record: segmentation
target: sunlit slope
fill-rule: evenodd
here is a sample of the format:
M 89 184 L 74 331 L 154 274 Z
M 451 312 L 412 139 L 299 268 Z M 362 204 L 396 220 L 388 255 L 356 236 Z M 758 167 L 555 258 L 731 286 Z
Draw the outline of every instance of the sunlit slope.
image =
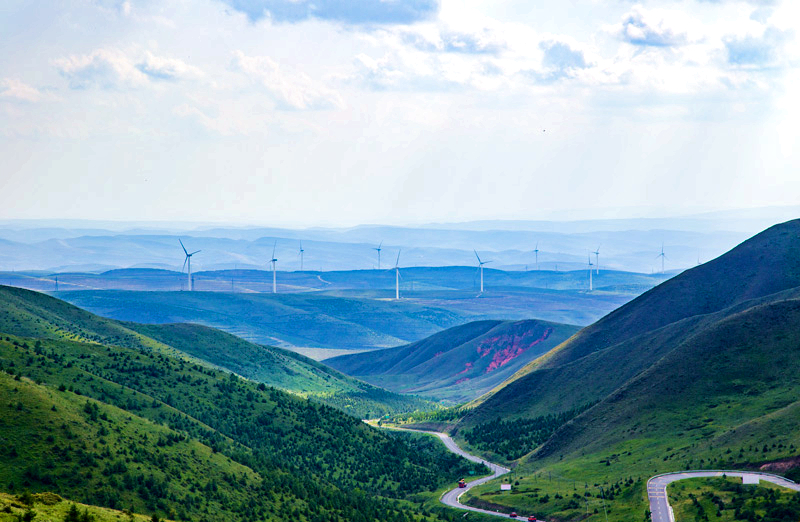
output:
M 493 393 L 499 393 L 504 387 L 513 386 L 504 397 L 517 396 L 516 391 L 529 390 L 524 401 L 536 395 L 532 400 L 544 404 L 549 400 L 530 391 L 543 379 L 551 378 L 551 370 L 564 367 L 590 354 L 615 347 L 614 365 L 645 357 L 641 364 L 646 365 L 652 360 L 637 351 L 661 353 L 645 339 L 648 334 L 685 320 L 689 322 L 682 327 L 688 328 L 706 315 L 800 286 L 800 243 L 796 240 L 800 232 L 800 220 L 794 220 L 773 227 L 753 237 L 717 259 L 685 272 L 659 285 L 593 324 L 583 329 L 555 350 L 527 365 Z M 610 378 L 612 387 L 621 385 L 633 374 L 613 372 Z M 480 399 L 475 404 L 490 400 L 490 394 Z M 599 400 L 603 395 L 593 394 L 591 400 Z M 607 379 L 597 375 L 598 382 Z M 667 333 L 656 336 L 666 339 Z M 673 335 L 681 336 L 679 329 Z M 525 380 L 515 386 L 516 380 Z
M 145 325 L 125 323 L 103 318 L 46 295 L 16 288 L 0 286 L 0 331 L 15 332 L 25 336 L 53 339 L 76 340 L 153 350 L 178 356 L 187 356 L 236 373 L 253 380 L 306 396 L 312 396 L 357 416 L 378 415 L 431 407 L 423 400 L 386 391 L 356 380 L 300 355 L 277 348 L 253 344 L 221 331 L 193 324 Z
M 472 399 L 501 382 L 526 363 L 552 349 L 575 332 L 578 327 L 534 320 L 521 321 L 480 321 L 448 329 L 418 342 L 395 348 L 360 354 L 347 355 L 329 359 L 325 363 L 348 374 L 394 391 L 412 393 L 459 402 Z

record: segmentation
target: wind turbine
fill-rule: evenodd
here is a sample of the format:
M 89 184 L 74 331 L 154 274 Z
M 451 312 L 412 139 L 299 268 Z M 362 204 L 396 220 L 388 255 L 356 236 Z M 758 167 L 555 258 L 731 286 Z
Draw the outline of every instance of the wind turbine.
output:
M 183 244 L 181 239 L 178 239 L 185 254 L 184 268 L 188 268 L 187 275 L 188 273 L 188 287 L 189 291 L 193 291 L 193 283 L 191 269 L 191 257 L 195 254 L 200 252 L 201 250 L 196 251 L 188 254 L 188 252 Z
M 275 241 L 273 249 L 272 258 L 270 261 L 272 264 L 273 277 L 272 292 L 273 294 L 277 293 L 276 286 L 276 266 L 277 258 L 275 258 L 275 253 L 277 241 Z
M 592 253 L 594 253 L 596 257 L 596 274 L 599 275 L 599 245 L 596 250 Z
M 591 261 L 591 252 L 588 256 L 588 263 L 589 283 L 589 291 L 593 291 L 593 285 L 592 276 L 593 268 L 592 270 L 593 264 Z
M 378 270 L 380 270 L 381 266 L 381 255 L 382 245 L 382 241 L 381 241 L 378 247 L 373 249 L 377 251 L 378 257 Z
M 664 261 L 666 257 L 664 251 L 664 247 L 662 242 L 661 253 L 655 258 L 661 258 L 661 262 L 662 268 L 661 273 L 663 274 L 665 270 L 664 267 Z
M 300 247 L 299 251 L 300 259 L 300 270 L 303 271 L 303 266 L 304 250 L 302 246 L 302 242 L 300 242 Z
M 538 244 L 538 240 L 537 242 L 534 250 L 535 256 L 536 269 L 537 271 L 539 270 L 538 257 L 538 251 L 539 253 Z
M 481 260 L 476 250 L 474 250 L 477 260 L 478 258 L 479 266 L 478 266 L 480 273 L 480 293 L 482 294 L 484 291 L 484 284 L 483 265 L 484 265 L 489 263 L 493 261 L 485 261 L 485 262 Z
M 396 276 L 396 300 L 400 300 L 399 293 L 399 283 L 400 279 L 399 264 L 399 259 L 401 251 L 399 250 L 397 255 L 396 264 L 394 268 Z

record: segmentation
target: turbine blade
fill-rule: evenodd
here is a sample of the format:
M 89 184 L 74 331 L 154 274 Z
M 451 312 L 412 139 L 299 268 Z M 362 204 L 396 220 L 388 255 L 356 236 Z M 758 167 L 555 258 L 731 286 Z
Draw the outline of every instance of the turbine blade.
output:
M 179 237 L 179 241 L 184 252 L 188 255 L 188 253 L 183 244 L 181 239 Z
M 382 246 L 382 240 L 379 244 L 378 250 L 380 250 Z
M 273 259 L 275 257 L 275 253 L 277 242 L 276 240 L 274 243 L 273 249 L 273 253 L 272 255 Z
M 196 251 L 190 254 L 187 254 L 190 256 L 195 254 L 201 252 L 201 250 L 197 250 L 199 251 Z
M 187 255 L 184 262 L 181 272 L 183 273 L 185 270 L 187 262 L 189 258 L 189 256 Z
M 399 264 L 399 259 L 401 251 L 400 249 L 398 252 L 396 263 L 396 268 Z
M 474 250 L 474 252 L 480 264 L 484 264 L 481 261 L 481 260 L 476 250 Z

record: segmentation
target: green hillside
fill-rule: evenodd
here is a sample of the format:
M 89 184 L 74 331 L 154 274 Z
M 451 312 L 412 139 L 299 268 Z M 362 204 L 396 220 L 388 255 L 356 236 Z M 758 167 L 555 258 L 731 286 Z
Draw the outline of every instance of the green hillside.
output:
M 502 382 L 522 366 L 552 349 L 577 331 L 579 327 L 533 320 L 521 321 L 481 321 L 451 328 L 418 342 L 395 348 L 341 356 L 326 360 L 326 364 L 343 372 L 379 386 L 398 392 L 419 394 L 425 396 L 459 403 L 471 400 Z
M 207 362 L 219 368 L 226 369 L 244 377 L 305 396 L 310 396 L 360 417 L 375 416 L 392 413 L 434 408 L 433 404 L 415 397 L 396 394 L 353 379 L 303 356 L 283 349 L 253 344 L 226 333 L 211 328 L 189 324 L 145 325 L 121 322 L 100 317 L 48 296 L 16 288 L 0 286 L 0 332 L 11 331 L 27 336 L 44 338 L 96 342 L 157 351 Z
M 261 382 L 306 397 L 310 397 L 361 418 L 370 418 L 394 413 L 430 409 L 435 409 L 437 405 L 421 398 L 391 392 L 352 378 L 309 358 L 291 351 L 273 347 L 253 344 L 216 329 L 190 324 L 146 325 L 125 322 L 127 327 L 189 355 L 257 382 Z
M 800 295 L 797 260 L 791 258 L 800 245 L 800 222 L 794 221 L 767 230 L 713 262 L 674 278 L 604 319 L 589 327 L 476 403 L 454 429 L 460 439 L 469 440 L 486 454 L 496 453 L 533 427 L 549 427 L 542 439 L 532 438 L 517 468 L 519 486 L 514 496 L 502 495 L 491 484 L 469 492 L 470 503 L 507 505 L 519 511 L 533 510 L 563 520 L 579 520 L 589 510 L 590 520 L 604 520 L 603 502 L 611 520 L 641 519 L 646 508 L 645 481 L 657 473 L 688 469 L 762 469 L 800 477 Z M 676 319 L 665 325 L 660 313 Z
M 189 520 L 420 520 L 424 517 L 415 506 L 431 492 L 476 468 L 427 440 L 380 432 L 337 410 L 162 351 L 159 342 L 127 331 L 120 325 L 106 325 L 107 333 L 137 347 L 30 336 L 35 330 L 52 331 L 52 324 L 63 317 L 62 304 L 49 297 L 16 290 L 3 296 L 3 332 L 0 336 L 0 452 L 0 488 L 12 493 L 50 491 L 79 502 Z M 34 315 L 37 307 L 52 314 L 47 318 Z M 87 332 L 73 331 L 69 334 L 80 338 Z

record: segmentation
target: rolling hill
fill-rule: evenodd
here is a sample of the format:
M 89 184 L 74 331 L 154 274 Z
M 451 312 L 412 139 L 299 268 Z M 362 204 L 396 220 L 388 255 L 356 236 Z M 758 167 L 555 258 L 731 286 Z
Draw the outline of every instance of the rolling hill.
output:
M 418 398 L 392 393 L 349 377 L 299 354 L 278 348 L 253 344 L 221 331 L 199 325 L 185 324 L 147 325 L 120 322 L 99 317 L 67 303 L 44 295 L 12 287 L 0 287 L 0 331 L 13 331 L 28 337 L 94 342 L 144 349 L 155 349 L 165 353 L 208 363 L 250 379 L 303 396 L 310 396 L 359 417 L 382 415 L 388 413 L 435 407 L 431 404 Z
M 468 401 L 489 390 L 505 380 L 523 365 L 549 351 L 576 332 L 578 327 L 533 320 L 520 321 L 477 321 L 443 331 L 421 341 L 400 347 L 357 354 L 345 355 L 325 360 L 326 364 L 347 374 L 393 391 L 416 394 L 457 403 Z
M 430 335 L 444 328 L 463 322 L 462 315 L 439 308 L 369 299 L 345 298 L 312 294 L 250 294 L 211 292 L 176 292 L 84 291 L 63 293 L 58 296 L 94 313 L 120 320 L 141 323 L 197 323 L 221 329 L 252 342 L 282 346 L 311 347 L 342 349 L 358 349 L 395 346 Z
M 550 353 L 529 364 L 516 375 L 474 403 L 454 429 L 460 438 L 488 454 L 496 454 L 525 432 L 525 426 L 544 425 L 548 415 L 565 413 L 543 439 L 531 438 L 519 463 L 520 489 L 539 487 L 538 496 L 565 492 L 565 484 L 584 484 L 587 492 L 603 487 L 616 493 L 608 500 L 609 520 L 629 520 L 645 511 L 644 481 L 654 474 L 685 469 L 757 469 L 778 471 L 797 478 L 800 455 L 800 297 L 800 219 L 772 227 L 718 258 L 667 281 L 572 337 Z M 471 501 L 505 504 L 523 510 L 536 503 L 540 510 L 564 520 L 576 520 L 585 511 L 567 496 L 543 507 L 531 494 L 503 499 L 487 489 L 476 490 Z M 554 482 L 535 482 L 542 472 L 559 478 Z
M 423 513 L 415 506 L 427 493 L 477 468 L 447 453 L 430 439 L 380 432 L 336 409 L 218 370 L 172 347 L 112 321 L 105 320 L 44 295 L 5 287 L 0 295 L 0 441 L 0 488 L 18 493 L 50 491 L 79 502 L 197 521 L 230 520 L 322 520 L 355 521 L 448 519 L 448 513 Z

